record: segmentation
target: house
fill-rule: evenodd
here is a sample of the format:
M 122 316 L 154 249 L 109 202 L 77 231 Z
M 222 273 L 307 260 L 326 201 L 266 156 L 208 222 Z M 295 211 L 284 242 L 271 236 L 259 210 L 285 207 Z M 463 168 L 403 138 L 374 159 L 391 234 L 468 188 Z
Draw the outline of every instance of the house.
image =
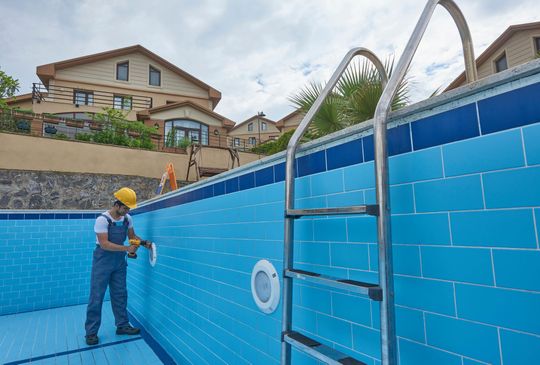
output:
M 267 141 L 278 139 L 281 133 L 280 129 L 276 126 L 276 122 L 266 118 L 262 115 L 258 114 L 251 117 L 237 125 L 229 131 L 229 135 L 233 140 L 234 147 L 239 147 L 243 149 L 248 149 Z
M 530 23 L 513 25 L 507 29 L 477 58 L 476 62 L 479 79 L 530 61 L 538 57 L 540 53 L 540 22 L 534 22 Z M 465 84 L 465 74 L 463 73 L 453 81 L 450 84 L 444 91 L 452 90 Z
M 226 136 L 229 130 L 234 127 L 234 122 L 218 114 L 213 111 L 221 99 L 221 93 L 217 90 L 140 45 L 128 47 L 38 66 L 36 72 L 41 82 L 34 84 L 32 93 L 18 96 L 8 103 L 13 107 L 30 110 L 36 113 L 56 116 L 61 118 L 81 120 L 82 124 L 72 128 L 68 124 L 61 126 L 68 137 L 73 137 L 78 133 L 90 132 L 91 122 L 94 113 L 103 112 L 103 108 L 108 107 L 126 112 L 128 120 L 139 120 L 150 126 L 157 127 L 160 142 L 173 147 L 185 139 L 199 142 L 204 145 L 212 146 L 224 143 L 218 137 Z M 44 136 L 47 124 L 42 127 Z
M 290 130 L 296 129 L 302 120 L 304 116 L 304 113 L 303 113 L 298 109 L 295 110 L 278 121 L 276 123 L 276 127 L 279 128 L 282 133 L 284 133 Z

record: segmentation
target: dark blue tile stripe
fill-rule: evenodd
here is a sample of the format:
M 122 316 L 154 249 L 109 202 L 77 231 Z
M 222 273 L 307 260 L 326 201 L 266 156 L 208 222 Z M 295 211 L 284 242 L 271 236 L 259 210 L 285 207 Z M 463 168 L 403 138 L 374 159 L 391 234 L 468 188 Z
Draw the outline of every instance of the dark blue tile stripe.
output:
M 414 150 L 418 150 L 447 143 L 479 136 L 479 130 L 475 104 L 469 104 L 461 107 L 412 122 L 412 134 Z
M 537 83 L 499 95 L 482 100 L 478 102 L 482 133 L 487 134 L 499 131 L 530 124 L 540 122 L 540 83 Z
M 94 219 L 102 213 L 54 213 L 6 213 L 0 214 L 0 220 L 43 220 L 66 219 Z
M 158 357 L 164 365 L 176 365 L 176 363 L 166 351 L 159 344 L 146 330 L 137 320 L 132 314 L 128 312 L 128 315 L 131 323 L 136 327 L 141 328 L 141 336 Z
M 34 362 L 41 360 L 50 358 L 63 356 L 76 353 L 87 351 L 95 350 L 95 349 L 107 347 L 139 340 L 143 339 L 140 337 L 133 338 L 114 342 L 113 342 L 100 345 L 92 346 L 56 353 L 46 355 L 38 356 L 21 360 L 19 360 L 7 363 L 4 363 L 4 365 L 16 365 L 29 363 Z
M 461 107 L 389 129 L 387 133 L 388 143 L 388 154 L 391 156 L 479 136 L 476 104 L 472 103 Z M 482 129 L 482 135 L 533 123 L 540 121 L 540 82 L 483 100 L 478 102 Z M 285 180 L 285 162 L 222 181 L 150 204 L 134 210 L 131 214 L 135 215 L 174 206 L 279 182 Z M 301 157 L 296 160 L 296 176 L 303 176 L 374 160 L 373 134 L 368 136 Z M 39 219 L 93 219 L 100 214 L 75 214 L 47 213 L 39 215 Z M 0 214 L 0 220 L 13 219 L 38 219 L 36 214 L 10 214 Z

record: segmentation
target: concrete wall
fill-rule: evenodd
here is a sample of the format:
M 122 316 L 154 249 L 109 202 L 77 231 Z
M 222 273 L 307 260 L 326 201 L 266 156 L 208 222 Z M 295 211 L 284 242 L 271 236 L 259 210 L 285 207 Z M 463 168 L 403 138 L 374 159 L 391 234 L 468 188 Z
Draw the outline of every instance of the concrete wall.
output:
M 0 169 L 43 171 L 72 172 L 125 175 L 147 177 L 160 179 L 168 162 L 173 163 L 177 178 L 185 181 L 189 159 L 188 155 L 134 149 L 73 141 L 65 141 L 54 139 L 4 133 L 0 133 Z M 229 152 L 225 149 L 209 148 L 203 148 L 201 166 L 227 168 L 230 164 Z M 240 153 L 240 161 L 241 165 L 260 159 L 257 155 L 246 153 Z M 196 175 L 190 175 L 190 180 L 194 180 Z

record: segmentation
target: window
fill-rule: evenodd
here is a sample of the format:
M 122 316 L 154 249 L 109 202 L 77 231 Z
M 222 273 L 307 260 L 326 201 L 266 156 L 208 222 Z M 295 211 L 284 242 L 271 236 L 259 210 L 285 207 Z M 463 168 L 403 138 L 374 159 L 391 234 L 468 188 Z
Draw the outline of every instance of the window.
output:
M 248 126 L 248 131 L 253 131 L 253 123 L 249 123 Z
M 157 69 L 151 66 L 149 66 L 149 84 L 153 86 L 161 86 L 161 72 Z
M 507 53 L 503 53 L 497 60 L 496 58 L 495 64 L 496 72 L 500 72 L 504 70 L 508 69 L 506 54 Z
M 114 96 L 113 107 L 114 109 L 129 110 L 133 109 L 132 108 L 132 98 L 128 96 L 124 96 L 116 95 Z
M 121 63 L 117 63 L 116 68 L 116 80 L 124 81 L 128 81 L 129 67 L 129 62 L 123 62 Z
M 234 146 L 236 147 L 240 146 L 240 138 L 234 138 Z
M 208 126 L 199 122 L 190 120 L 181 119 L 171 120 L 165 122 L 165 143 L 167 147 L 179 147 L 185 139 L 194 142 L 200 143 L 203 145 L 208 145 Z
M 539 55 L 540 53 L 540 37 L 536 37 L 535 39 L 534 37 L 535 51 L 536 55 Z
M 249 137 L 248 140 L 248 144 L 255 145 L 256 145 L 256 138 L 254 137 Z
M 267 130 L 267 126 L 266 122 L 262 122 L 261 125 L 261 129 L 262 131 L 266 131 Z
M 93 105 L 93 93 L 91 92 L 84 91 L 78 90 L 74 90 L 73 95 L 73 103 L 77 105 Z

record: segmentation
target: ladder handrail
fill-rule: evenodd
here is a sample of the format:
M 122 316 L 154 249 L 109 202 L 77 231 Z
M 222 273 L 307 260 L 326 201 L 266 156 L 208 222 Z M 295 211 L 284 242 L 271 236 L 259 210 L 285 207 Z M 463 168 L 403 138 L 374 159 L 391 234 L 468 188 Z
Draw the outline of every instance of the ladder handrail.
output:
M 394 299 L 393 272 L 390 216 L 388 163 L 386 135 L 386 125 L 392 101 L 400 83 L 404 77 L 435 9 L 439 4 L 446 8 L 454 20 L 459 31 L 463 48 L 467 81 L 471 82 L 477 80 L 477 73 L 471 36 L 467 23 L 461 11 L 453 0 L 429 0 L 426 5 L 408 42 L 402 55 L 385 88 L 377 105 L 374 117 L 374 135 L 376 190 L 377 203 L 380 210 L 380 214 L 377 220 L 377 227 L 379 262 L 379 283 L 384 297 L 380 304 L 381 342 L 381 365 L 393 365 L 397 364 Z
M 353 58 L 358 55 L 364 56 L 373 63 L 380 74 L 383 90 L 386 86 L 388 78 L 384 67 L 381 61 L 374 53 L 367 49 L 362 47 L 358 47 L 350 50 L 343 59 L 324 88 L 298 126 L 290 140 L 287 148 L 286 157 L 285 200 L 285 209 L 288 211 L 294 208 L 295 155 L 300 140 L 307 129 L 313 118 L 320 108 L 328 95 L 337 83 Z M 294 218 L 290 217 L 285 217 L 283 270 L 292 269 L 293 259 L 293 247 L 292 242 L 294 235 Z M 291 329 L 291 324 L 292 306 L 284 305 L 282 316 L 282 333 L 285 333 Z M 292 298 L 292 284 L 291 279 L 283 276 L 283 303 L 288 303 Z M 281 365 L 290 364 L 290 345 L 282 340 Z

